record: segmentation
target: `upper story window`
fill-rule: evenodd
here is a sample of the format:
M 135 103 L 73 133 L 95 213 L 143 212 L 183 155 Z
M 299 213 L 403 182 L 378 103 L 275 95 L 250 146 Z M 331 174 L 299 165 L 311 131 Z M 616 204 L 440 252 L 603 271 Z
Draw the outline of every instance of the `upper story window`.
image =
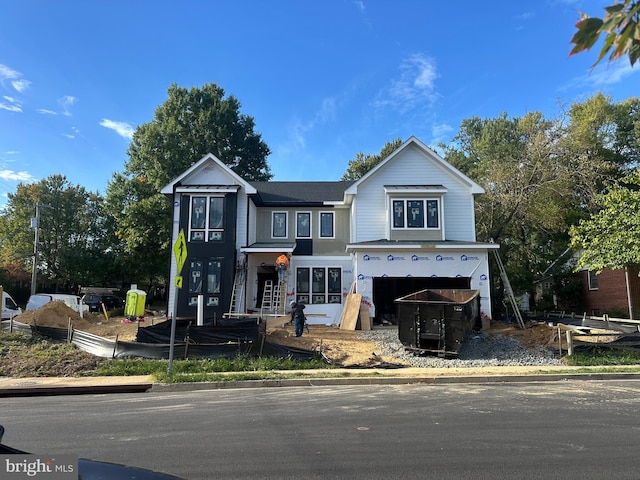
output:
M 296 238 L 311 238 L 311 217 L 312 219 L 311 212 L 296 212 Z
M 393 229 L 436 229 L 440 228 L 440 211 L 438 199 L 392 199 L 392 225 Z
M 320 223 L 319 238 L 335 238 L 335 219 L 334 212 L 319 212 Z
M 224 232 L 224 197 L 218 196 L 195 196 L 191 198 L 189 225 L 189 240 L 192 242 L 205 242 L 222 241 Z
M 272 238 L 287 238 L 287 212 L 272 212 Z

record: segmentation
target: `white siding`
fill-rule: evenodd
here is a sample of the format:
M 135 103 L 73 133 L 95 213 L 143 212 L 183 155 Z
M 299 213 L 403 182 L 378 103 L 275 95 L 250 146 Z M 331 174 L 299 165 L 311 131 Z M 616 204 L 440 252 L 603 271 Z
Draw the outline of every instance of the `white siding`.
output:
M 387 237 L 389 224 L 387 200 L 383 185 L 442 185 L 447 188 L 447 192 L 443 197 L 443 227 L 446 233 L 446 240 L 475 241 L 475 232 L 473 206 L 473 196 L 468 185 L 432 160 L 414 145 L 397 154 L 399 155 L 359 185 L 353 208 L 358 211 L 354 218 L 355 229 L 353 233 L 354 241 L 358 242 L 382 239 Z

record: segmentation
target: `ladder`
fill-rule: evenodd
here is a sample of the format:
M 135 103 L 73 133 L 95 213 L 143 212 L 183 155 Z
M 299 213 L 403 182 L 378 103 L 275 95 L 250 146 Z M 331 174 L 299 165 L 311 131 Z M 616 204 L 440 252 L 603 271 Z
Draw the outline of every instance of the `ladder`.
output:
M 274 313 L 278 314 L 283 315 L 285 314 L 286 294 L 286 281 L 279 281 L 275 286 L 273 294 L 273 303 Z
M 500 257 L 497 249 L 492 250 L 494 255 L 500 274 L 504 287 L 505 295 L 509 301 L 512 308 L 517 321 L 518 325 L 522 330 L 526 328 L 520 311 L 515 298 L 512 288 L 505 269 L 504 265 Z
M 246 276 L 246 268 L 237 268 L 233 286 L 232 291 L 230 308 L 229 313 L 232 314 L 238 314 L 242 313 L 241 309 L 244 297 L 244 292 Z
M 261 314 L 267 312 L 271 312 L 273 305 L 273 300 L 274 286 L 272 280 L 266 280 L 265 283 L 262 298 L 261 310 Z
M 286 282 L 279 282 L 275 283 L 271 280 L 266 280 L 265 282 L 262 299 L 261 309 L 261 313 L 273 313 L 283 315 L 285 314 L 286 286 Z

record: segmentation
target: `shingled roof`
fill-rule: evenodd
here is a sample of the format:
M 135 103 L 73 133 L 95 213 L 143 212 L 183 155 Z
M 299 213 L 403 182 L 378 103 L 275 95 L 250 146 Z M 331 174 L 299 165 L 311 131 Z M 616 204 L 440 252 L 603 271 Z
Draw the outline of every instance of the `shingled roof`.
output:
M 287 181 L 283 182 L 249 182 L 258 191 L 252 197 L 256 206 L 321 206 L 326 202 L 338 202 L 344 200 L 344 192 L 349 186 L 353 184 L 353 181 L 316 181 L 298 182 Z

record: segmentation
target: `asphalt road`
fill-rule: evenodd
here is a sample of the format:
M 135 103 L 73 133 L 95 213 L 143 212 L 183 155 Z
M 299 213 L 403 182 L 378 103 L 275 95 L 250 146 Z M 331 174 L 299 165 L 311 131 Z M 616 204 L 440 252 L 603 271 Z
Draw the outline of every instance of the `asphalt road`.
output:
M 122 463 L 170 473 L 190 480 L 211 479 L 516 479 L 639 479 L 638 438 L 640 431 L 640 380 L 620 381 L 577 381 L 533 383 L 311 387 L 219 390 L 17 398 L 0 399 L 0 421 L 7 429 L 3 443 L 32 453 L 71 454 L 102 461 Z

